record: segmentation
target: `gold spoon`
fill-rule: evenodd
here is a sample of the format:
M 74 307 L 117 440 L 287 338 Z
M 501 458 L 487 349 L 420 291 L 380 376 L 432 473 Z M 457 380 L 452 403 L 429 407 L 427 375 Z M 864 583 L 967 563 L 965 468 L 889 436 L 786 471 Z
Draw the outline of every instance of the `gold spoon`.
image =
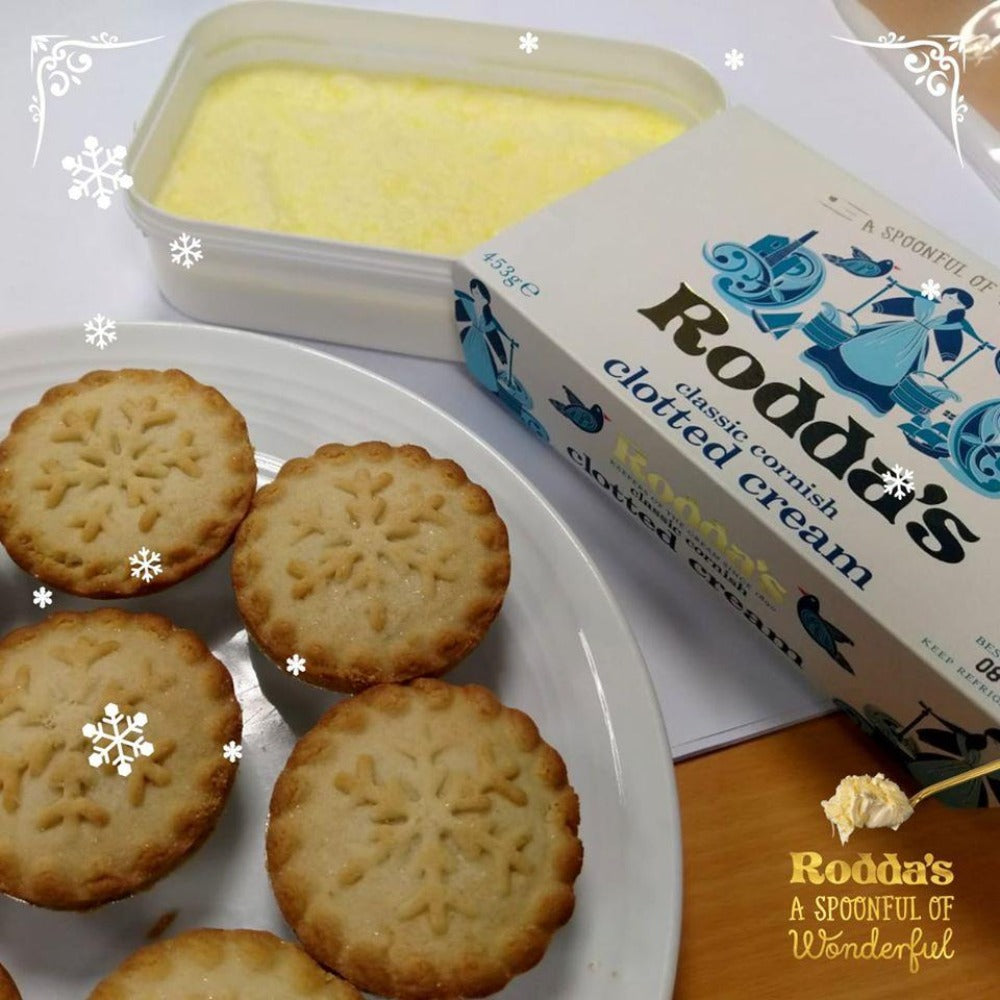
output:
M 927 797 L 991 773 L 1000 771 L 1000 760 L 994 760 L 944 780 L 925 787 L 908 799 L 912 808 Z

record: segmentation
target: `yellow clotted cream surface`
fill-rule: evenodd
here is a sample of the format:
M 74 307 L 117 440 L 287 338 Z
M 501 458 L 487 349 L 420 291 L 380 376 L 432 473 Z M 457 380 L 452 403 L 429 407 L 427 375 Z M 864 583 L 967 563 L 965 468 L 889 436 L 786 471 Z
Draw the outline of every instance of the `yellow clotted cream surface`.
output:
M 376 75 L 281 64 L 262 64 L 235 70 L 212 81 L 201 98 L 153 202 L 161 208 L 187 218 L 356 243 L 453 256 L 460 255 L 511 224 L 679 135 L 685 126 L 663 112 L 637 105 L 407 76 Z

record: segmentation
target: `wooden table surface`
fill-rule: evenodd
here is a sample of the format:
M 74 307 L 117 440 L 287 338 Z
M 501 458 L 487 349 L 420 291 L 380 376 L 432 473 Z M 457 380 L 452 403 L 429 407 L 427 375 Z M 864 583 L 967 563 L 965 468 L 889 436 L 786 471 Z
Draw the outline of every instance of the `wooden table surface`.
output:
M 903 767 L 839 713 L 677 764 L 676 770 L 684 841 L 684 915 L 675 1000 L 889 1000 L 916 997 L 922 1000 L 976 1000 L 1000 994 L 1000 810 L 954 810 L 928 799 L 899 830 L 861 830 L 843 847 L 819 807 L 845 775 L 884 772 L 910 794 L 918 790 Z M 869 851 L 877 864 L 890 852 L 901 862 L 924 860 L 926 855 L 951 863 L 951 885 L 792 884 L 793 852 L 815 852 L 823 857 L 817 871 L 836 858 L 852 863 Z M 879 945 L 909 942 L 913 933 L 922 934 L 921 946 L 929 953 L 933 944 L 953 956 L 920 961 L 918 972 L 909 972 L 909 959 L 795 958 L 791 930 L 797 930 L 800 949 L 807 930 L 842 934 L 836 943 L 868 941 L 877 926 Z M 815 906 L 823 895 L 821 916 L 829 917 L 830 906 L 854 906 L 839 900 L 862 896 L 900 897 L 901 919 L 879 920 L 816 920 Z M 794 897 L 803 905 L 799 920 L 791 920 Z

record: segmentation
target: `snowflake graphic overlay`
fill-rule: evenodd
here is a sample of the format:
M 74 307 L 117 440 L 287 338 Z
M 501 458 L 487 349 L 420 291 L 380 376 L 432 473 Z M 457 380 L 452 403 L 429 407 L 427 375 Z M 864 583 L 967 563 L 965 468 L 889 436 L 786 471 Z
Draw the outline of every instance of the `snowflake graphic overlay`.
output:
M 146 740 L 143 731 L 149 720 L 145 713 L 139 712 L 132 716 L 120 713 L 116 703 L 109 703 L 104 706 L 104 717 L 97 724 L 87 723 L 82 728 L 82 734 L 91 741 L 94 751 L 88 758 L 90 765 L 96 769 L 105 764 L 113 764 L 121 777 L 128 777 L 132 772 L 132 762 L 141 757 L 150 757 L 155 751 L 154 745 Z
M 286 659 L 286 671 L 297 677 L 306 670 L 307 661 L 297 653 Z
M 145 582 L 149 583 L 162 572 L 161 557 L 160 553 L 150 550 L 144 546 L 128 558 L 131 568 L 131 577 L 140 578 Z
M 202 244 L 200 238 L 191 236 L 183 231 L 179 237 L 169 244 L 169 249 L 171 253 L 171 261 L 182 266 L 187 270 L 203 259 Z
M 223 746 L 222 756 L 231 763 L 235 763 L 242 758 L 242 746 L 234 741 L 231 741 Z
M 524 53 L 530 55 L 539 48 L 539 40 L 538 36 L 529 31 L 524 34 L 519 36 L 519 47 Z
M 62 160 L 62 167 L 73 175 L 73 180 L 68 190 L 69 197 L 73 200 L 79 200 L 84 196 L 97 202 L 98 208 L 107 209 L 111 203 L 111 196 L 119 190 L 131 188 L 133 181 L 131 176 L 124 172 L 123 161 L 127 151 L 125 146 L 117 145 L 111 149 L 101 146 L 96 136 L 88 136 L 84 141 L 83 150 L 75 156 L 65 156 Z
M 117 339 L 116 328 L 116 321 L 108 318 L 98 313 L 89 321 L 84 324 L 85 336 L 86 343 L 103 351 L 106 346 Z
M 33 591 L 33 604 L 42 609 L 47 607 L 52 604 L 53 598 L 52 591 L 43 586 Z
M 915 488 L 914 474 L 912 470 L 903 468 L 896 463 L 891 470 L 882 474 L 884 493 L 893 495 L 897 499 L 902 499 L 907 495 L 914 492 Z
M 726 67 L 733 71 L 737 71 L 744 65 L 745 57 L 743 53 L 734 48 L 725 53 L 724 59 L 724 63 Z
M 36 166 L 44 134 L 47 93 L 53 97 L 63 97 L 73 85 L 80 86 L 82 75 L 91 69 L 94 60 L 89 51 L 128 48 L 158 40 L 161 36 L 120 43 L 118 36 L 103 32 L 87 39 L 70 39 L 63 35 L 32 35 L 30 41 L 31 68 L 35 81 L 35 90 L 28 108 L 32 121 L 39 125 L 32 167 Z
M 939 300 L 942 287 L 940 283 L 932 279 L 928 279 L 922 283 L 920 287 L 922 296 L 931 300 Z

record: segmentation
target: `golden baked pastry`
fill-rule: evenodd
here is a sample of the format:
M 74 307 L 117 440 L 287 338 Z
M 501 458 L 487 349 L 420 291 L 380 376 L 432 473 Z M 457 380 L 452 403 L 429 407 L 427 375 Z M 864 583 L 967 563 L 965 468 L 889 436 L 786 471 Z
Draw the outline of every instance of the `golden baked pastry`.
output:
M 487 996 L 541 960 L 554 931 L 568 920 L 574 908 L 573 885 L 582 865 L 578 802 L 559 754 L 543 741 L 529 716 L 502 705 L 487 689 L 421 678 L 407 685 L 380 685 L 337 704 L 298 742 L 276 784 L 271 801 L 266 860 L 274 892 L 285 918 L 310 954 L 363 990 L 407 1000 Z
M 0 964 L 0 1000 L 22 1000 L 21 995 L 6 969 Z
M 225 549 L 248 508 L 256 485 L 256 466 L 244 419 L 216 389 L 203 385 L 181 371 L 124 370 L 91 372 L 76 382 L 49 389 L 38 404 L 20 413 L 0 447 L 0 541 L 20 567 L 51 585 L 78 595 L 100 598 L 129 596 L 161 589 L 193 574 Z
M 357 445 L 328 444 L 311 456 L 285 462 L 274 482 L 259 491 L 236 539 L 231 572 L 239 608 L 251 636 L 275 662 L 292 670 L 304 659 L 303 680 L 336 690 L 355 691 L 374 684 L 442 674 L 456 664 L 477 645 L 500 610 L 510 573 L 507 533 L 487 491 L 471 482 L 456 462 L 431 457 L 422 447 L 368 442 Z
M 296 945 L 260 930 L 198 929 L 146 946 L 133 954 L 91 992 L 88 1000 L 362 1000 L 360 994 L 351 986 L 319 966 Z
M 208 836 L 220 815 L 235 775 L 235 765 L 223 758 L 224 744 L 240 740 L 241 714 L 229 672 L 194 633 L 177 627 L 163 616 L 107 610 L 55 614 L 39 625 L 17 629 L 0 640 L 0 891 L 47 908 L 82 909 L 99 905 L 142 889 L 172 870 Z

